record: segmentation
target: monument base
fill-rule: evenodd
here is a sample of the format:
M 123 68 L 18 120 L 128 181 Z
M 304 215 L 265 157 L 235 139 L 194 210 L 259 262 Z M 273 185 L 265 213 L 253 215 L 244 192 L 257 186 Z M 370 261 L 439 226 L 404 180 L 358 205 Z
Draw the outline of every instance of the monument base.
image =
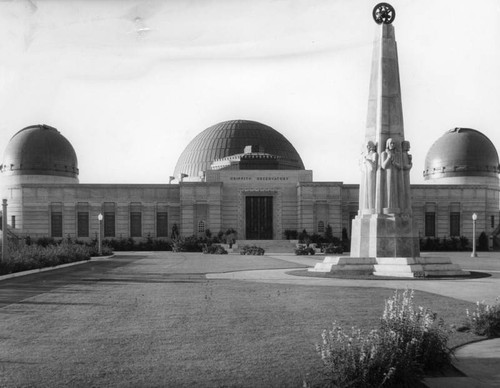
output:
M 378 258 L 366 257 L 327 256 L 322 263 L 317 263 L 314 268 L 309 268 L 308 271 L 313 272 L 350 274 L 357 275 L 367 275 L 412 278 L 439 277 L 449 277 L 466 276 L 470 274 L 468 271 L 464 271 L 457 265 L 452 263 L 450 258 L 446 257 L 417 257 L 413 258 L 405 257 L 376 257 Z
M 351 254 L 355 257 L 419 257 L 419 241 L 412 230 L 414 230 L 412 217 L 408 215 L 403 216 L 398 214 L 389 215 L 381 214 L 365 214 L 356 216 L 352 223 Z

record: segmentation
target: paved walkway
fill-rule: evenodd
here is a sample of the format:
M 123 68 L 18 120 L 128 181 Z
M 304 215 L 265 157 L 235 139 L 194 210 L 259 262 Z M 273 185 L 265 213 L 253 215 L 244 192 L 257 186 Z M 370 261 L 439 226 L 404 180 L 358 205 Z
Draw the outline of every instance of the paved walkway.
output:
M 480 253 L 478 258 L 471 258 L 469 253 L 454 253 L 451 257 L 453 262 L 460 265 L 464 270 L 489 273 L 493 276 L 473 279 L 433 280 L 360 280 L 295 276 L 290 274 L 290 269 L 258 270 L 209 274 L 205 275 L 212 279 L 229 279 L 269 283 L 292 284 L 315 286 L 342 286 L 371 288 L 375 287 L 401 289 L 408 288 L 442 295 L 472 302 L 483 301 L 493 304 L 500 295 L 500 255 L 496 253 Z M 470 344 L 457 349 L 455 365 L 465 376 L 461 377 L 443 377 L 427 378 L 424 383 L 430 388 L 465 388 L 500 387 L 500 339 L 493 339 Z M 312 267 L 324 257 L 318 256 L 309 256 L 275 255 L 268 255 L 283 260 L 296 263 L 301 266 L 306 265 Z M 446 256 L 446 252 L 423 254 L 427 256 Z

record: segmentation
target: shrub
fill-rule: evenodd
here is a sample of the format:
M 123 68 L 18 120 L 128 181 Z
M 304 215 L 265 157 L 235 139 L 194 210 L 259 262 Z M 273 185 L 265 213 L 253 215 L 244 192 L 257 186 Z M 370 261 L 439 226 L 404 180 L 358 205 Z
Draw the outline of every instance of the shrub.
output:
M 470 312 L 466 309 L 466 326 L 473 331 L 476 335 L 486 336 L 489 338 L 500 337 L 500 305 L 498 297 L 494 305 L 489 305 L 482 302 L 477 302 L 475 310 L 476 311 Z
M 226 250 L 220 245 L 208 245 L 210 246 L 205 246 L 203 249 L 203 253 L 206 254 L 228 254 L 227 250 Z
M 478 240 L 477 249 L 479 251 L 488 251 L 489 249 L 488 237 L 487 236 L 485 232 L 483 230 L 479 236 Z
M 54 238 L 50 237 L 44 237 L 36 239 L 36 243 L 37 245 L 42 247 L 46 247 L 50 245 L 55 246 L 53 245 L 57 245 L 57 243 Z
M 172 250 L 175 252 L 202 252 L 204 247 L 207 243 L 206 239 L 199 238 L 193 235 L 193 236 L 184 237 L 180 237 L 173 239 L 171 243 L 172 245 Z
M 295 249 L 295 254 L 298 255 L 313 255 L 315 254 L 315 250 L 311 247 L 304 246 L 300 246 Z
M 284 232 L 285 234 L 285 239 L 290 240 L 297 240 L 298 238 L 298 232 L 295 230 L 286 229 Z
M 326 242 L 325 241 L 324 237 L 316 233 L 313 233 L 310 237 L 310 242 L 318 245 L 324 242 Z
M 255 246 L 245 245 L 245 247 L 244 245 L 240 251 L 241 256 L 242 255 L 264 255 L 265 251 L 263 248 Z
M 331 254 L 331 253 L 342 254 L 344 251 L 343 246 L 340 244 L 331 243 L 326 245 L 323 248 L 324 253 Z
M 382 340 L 379 333 L 375 329 L 365 336 L 359 329 L 352 327 L 350 333 L 334 323 L 332 330 L 324 330 L 322 334 L 322 343 L 316 347 L 323 362 L 326 377 L 330 383 L 324 386 L 341 387 L 378 387 L 391 380 L 394 370 L 392 366 L 391 354 L 387 352 L 387 346 L 381 346 Z M 380 349 L 385 350 L 383 354 Z
M 354 326 L 348 334 L 343 328 L 335 325 L 332 330 L 324 330 L 322 334 L 322 343 L 316 347 L 322 360 L 330 386 L 339 387 L 368 387 L 393 386 L 410 386 L 416 384 L 424 372 L 436 369 L 451 363 L 451 354 L 447 346 L 447 335 L 442 321 L 437 321 L 434 313 L 421 307 L 415 308 L 413 304 L 413 291 L 406 290 L 402 293 L 396 291 L 393 297 L 387 300 L 379 328 L 365 335 Z
M 89 260 L 92 255 L 97 255 L 97 248 L 79 243 L 69 243 L 64 241 L 60 244 L 43 246 L 34 244 L 30 245 L 26 245 L 10 249 L 9 256 L 7 259 L 3 259 L 0 263 L 0 273 L 5 274 L 53 266 L 78 261 Z
M 470 250 L 469 244 L 469 240 L 464 236 L 459 237 L 444 237 L 442 239 L 435 237 L 428 237 L 420 239 L 420 251 L 463 251 Z
M 335 238 L 333 235 L 333 230 L 330 224 L 327 224 L 326 231 L 325 229 L 325 234 L 324 238 L 326 243 L 333 243 Z
M 416 308 L 413 303 L 413 290 L 406 289 L 403 293 L 395 292 L 392 298 L 386 301 L 385 307 L 381 323 L 382 330 L 386 330 L 397 332 L 401 337 L 401 346 L 407 348 L 410 352 L 409 356 L 426 371 L 431 370 L 435 370 L 451 363 L 451 356 L 450 351 L 447 347 L 448 332 L 445 329 L 443 320 L 437 320 L 437 315 L 428 309 L 421 307 Z
M 307 245 L 309 245 L 311 242 L 311 240 L 309 235 L 305 229 L 303 231 L 298 234 L 298 237 L 299 243 L 303 243 Z

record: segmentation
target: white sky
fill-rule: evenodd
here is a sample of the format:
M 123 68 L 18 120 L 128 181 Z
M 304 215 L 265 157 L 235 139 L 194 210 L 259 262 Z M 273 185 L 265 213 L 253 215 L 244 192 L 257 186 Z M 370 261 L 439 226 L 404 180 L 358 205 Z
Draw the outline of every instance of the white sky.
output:
M 366 117 L 371 57 L 375 28 L 371 13 L 377 1 L 357 0 L 265 0 L 75 1 L 4 1 L 0 1 L 0 146 L 2 150 L 17 131 L 29 125 L 43 123 L 56 127 L 73 145 L 77 153 L 82 183 L 166 183 L 183 149 L 202 130 L 221 121 L 236 119 L 250 119 L 270 125 L 290 140 L 300 154 L 307 169 L 314 170 L 314 181 L 339 181 L 359 183 L 358 159 L 363 140 Z M 411 183 L 423 183 L 422 172 L 427 149 L 447 130 L 459 126 L 481 130 L 500 150 L 500 0 L 391 0 L 396 12 L 395 28 L 398 45 L 406 139 L 411 142 L 414 159 Z

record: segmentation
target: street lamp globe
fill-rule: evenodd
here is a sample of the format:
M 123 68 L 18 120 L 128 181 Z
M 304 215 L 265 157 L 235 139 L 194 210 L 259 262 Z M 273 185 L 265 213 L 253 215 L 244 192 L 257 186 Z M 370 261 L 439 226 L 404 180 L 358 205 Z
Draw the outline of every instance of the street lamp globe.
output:
M 474 213 L 472 215 L 472 220 L 475 221 L 477 220 L 477 215 L 478 214 Z
M 99 215 L 97 217 L 99 221 L 102 221 L 103 220 L 103 216 L 100 212 Z

